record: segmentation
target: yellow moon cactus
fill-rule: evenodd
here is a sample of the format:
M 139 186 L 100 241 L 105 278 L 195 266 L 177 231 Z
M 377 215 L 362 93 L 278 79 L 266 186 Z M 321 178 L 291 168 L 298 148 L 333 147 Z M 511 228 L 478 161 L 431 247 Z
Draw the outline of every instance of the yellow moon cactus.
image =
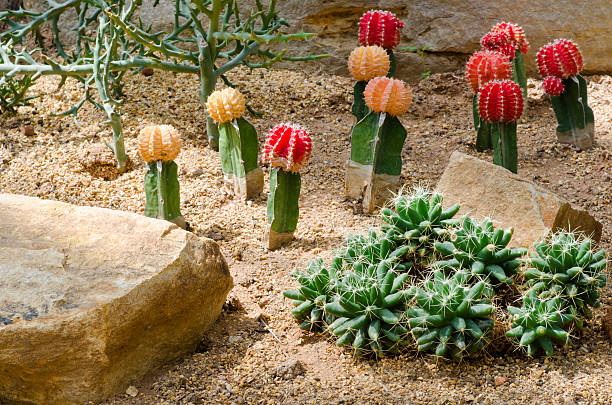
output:
M 215 91 L 207 98 L 206 107 L 208 113 L 218 124 L 230 121 L 240 117 L 244 114 L 246 106 L 244 96 L 236 89 L 230 87 Z
M 375 77 L 387 75 L 390 67 L 390 59 L 385 49 L 379 46 L 362 46 L 354 49 L 349 56 L 348 65 L 349 73 L 358 81 L 367 81 Z
M 178 131 L 173 127 L 169 125 L 153 125 L 142 129 L 138 137 L 138 143 L 141 154 L 144 160 L 148 163 L 155 160 L 167 162 L 172 161 L 176 158 L 180 151 L 182 142 Z
M 376 112 L 384 112 L 394 116 L 400 115 L 406 112 L 409 107 L 411 99 L 411 92 L 410 87 L 400 80 L 383 77 L 377 77 L 369 81 L 364 91 L 364 98 L 367 106 L 372 110 Z

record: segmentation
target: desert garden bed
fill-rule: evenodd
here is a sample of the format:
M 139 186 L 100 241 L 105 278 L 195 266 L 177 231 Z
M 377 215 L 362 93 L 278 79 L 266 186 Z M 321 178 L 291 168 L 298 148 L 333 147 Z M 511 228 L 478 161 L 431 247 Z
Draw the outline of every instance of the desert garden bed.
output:
M 263 142 L 266 132 L 278 122 L 291 121 L 307 127 L 314 143 L 311 161 L 303 171 L 300 216 L 295 242 L 272 253 L 265 248 L 263 237 L 266 224 L 265 195 L 245 204 L 223 191 L 218 154 L 205 146 L 205 111 L 195 96 L 199 84 L 189 76 L 158 72 L 149 78 L 139 74 L 128 79 L 123 113 L 127 152 L 135 167 L 121 176 L 112 171 L 112 154 L 94 150 L 109 134 L 102 113 L 86 105 L 76 124 L 72 117 L 50 117 L 51 113 L 71 107 L 80 92 L 73 80 L 57 92 L 55 78 L 43 78 L 34 89 L 45 94 L 30 107 L 21 107 L 17 115 L 6 117 L 0 126 L 0 191 L 142 213 L 144 208 L 143 176 L 146 167 L 138 155 L 135 137 L 144 125 L 163 122 L 175 126 L 183 136 L 183 149 L 178 159 L 183 214 L 195 233 L 218 241 L 229 263 L 235 283 L 224 312 L 194 355 L 151 376 L 137 385 L 138 395 L 119 395 L 108 403 L 318 403 L 490 402 L 521 403 L 533 401 L 580 403 L 609 403 L 612 399 L 612 348 L 603 326 L 603 315 L 611 303 L 610 285 L 604 288 L 601 300 L 603 305 L 565 347 L 558 347 L 552 357 L 531 359 L 505 345 L 490 344 L 485 355 L 458 364 L 418 355 L 414 351 L 380 360 L 354 358 L 351 351 L 337 347 L 323 335 L 301 331 L 290 314 L 291 304 L 280 292 L 296 285 L 291 273 L 315 257 L 332 258 L 331 250 L 341 246 L 347 233 L 361 233 L 368 227 L 382 225 L 377 215 L 364 214 L 359 203 L 343 198 L 344 166 L 349 154 L 350 129 L 354 119 L 350 112 L 352 80 L 341 77 L 276 70 L 259 73 L 240 68 L 229 75 L 263 117 L 249 116 Z M 601 247 L 610 252 L 612 149 L 611 77 L 592 76 L 588 77 L 590 102 L 597 118 L 597 147 L 583 152 L 557 143 L 554 137 L 555 119 L 547 99 L 536 81 L 529 80 L 529 101 L 524 120 L 518 124 L 519 174 L 589 211 L 604 225 Z M 403 150 L 402 185 L 434 186 L 455 149 L 491 161 L 491 155 L 476 152 L 471 119 L 471 92 L 461 72 L 434 75 L 414 85 L 411 109 L 400 119 L 409 133 Z M 291 379 L 277 369 L 280 364 L 295 359 L 304 363 L 305 373 Z M 33 135 L 22 130 L 32 125 Z

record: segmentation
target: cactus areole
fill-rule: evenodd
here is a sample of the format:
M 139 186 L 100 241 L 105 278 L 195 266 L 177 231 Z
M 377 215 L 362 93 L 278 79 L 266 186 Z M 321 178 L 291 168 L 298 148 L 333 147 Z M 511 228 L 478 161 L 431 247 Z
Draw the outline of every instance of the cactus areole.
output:
M 384 77 L 378 77 L 371 80 L 364 91 L 364 99 L 370 111 L 365 117 L 354 126 L 351 138 L 351 157 L 347 164 L 345 191 L 347 197 L 356 200 L 363 199 L 364 210 L 371 213 L 376 206 L 382 205 L 391 195 L 398 185 L 402 167 L 401 153 L 407 133 L 397 117 L 406 112 L 410 104 L 411 96 L 410 88 L 401 81 Z
M 273 128 L 268 135 L 265 146 L 263 160 L 271 165 L 270 180 L 270 193 L 268 197 L 267 212 L 268 227 L 266 234 L 269 249 L 275 249 L 293 239 L 293 234 L 297 226 L 299 211 L 298 203 L 301 184 L 299 170 L 306 165 L 310 157 L 311 149 L 311 139 L 305 129 L 298 125 L 292 124 L 280 124 Z
M 177 166 L 174 160 L 180 151 L 181 145 L 181 140 L 177 130 L 170 125 L 148 126 L 141 130 L 138 139 L 139 150 L 143 158 L 148 165 L 148 169 L 145 175 L 145 191 L 146 195 L 145 216 L 168 220 L 184 228 L 186 225 L 183 217 L 180 212 L 180 192 L 177 174 Z
M 208 98 L 206 105 L 208 113 L 217 123 L 219 131 L 219 150 L 225 182 L 235 195 L 243 199 L 250 199 L 260 194 L 263 189 L 263 172 L 258 165 L 258 154 L 259 148 L 257 134 L 255 128 L 242 116 L 245 110 L 245 101 L 243 96 L 237 89 L 227 88 L 212 93 Z
M 558 142 L 572 144 L 581 149 L 587 149 L 593 146 L 594 140 L 594 117 L 592 109 L 588 106 L 586 80 L 579 74 L 583 67 L 583 58 L 577 45 L 572 41 L 565 39 L 558 39 L 541 47 L 536 56 L 536 62 L 539 71 L 544 80 L 543 85 L 546 92 L 550 95 L 551 101 L 558 123 L 556 131 Z
M 478 105 L 480 117 L 484 120 L 491 123 L 491 129 L 492 141 L 494 149 L 494 163 L 504 167 L 516 174 L 518 163 L 518 155 L 516 143 L 516 123 L 522 114 L 523 108 L 523 98 L 521 89 L 517 84 L 509 80 L 493 80 L 484 85 L 480 90 L 479 94 Z
M 354 87 L 354 100 L 351 111 L 356 118 L 358 123 L 369 111 L 364 99 L 363 93 L 369 80 L 379 76 L 384 76 L 388 74 L 390 67 L 390 57 L 384 49 L 376 45 L 371 46 L 364 46 L 355 48 L 351 53 L 348 60 L 348 68 L 351 75 L 357 82 Z
M 481 51 L 473 54 L 467 62 L 466 71 L 466 77 L 472 88 L 475 93 L 473 97 L 473 112 L 474 126 L 477 133 L 476 145 L 476 149 L 481 152 L 485 150 L 492 149 L 491 130 L 490 125 L 487 121 L 481 120 L 478 110 L 478 92 L 481 87 L 492 80 L 506 80 L 512 78 L 512 69 L 510 59 L 502 53 L 494 51 Z

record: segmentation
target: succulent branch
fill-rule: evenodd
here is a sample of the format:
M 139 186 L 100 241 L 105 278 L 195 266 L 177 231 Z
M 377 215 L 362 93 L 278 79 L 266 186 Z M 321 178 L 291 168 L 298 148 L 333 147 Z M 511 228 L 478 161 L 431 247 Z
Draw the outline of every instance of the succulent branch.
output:
M 0 112 L 25 104 L 29 98 L 27 91 L 40 75 L 57 75 L 63 78 L 74 77 L 82 83 L 85 91 L 95 86 L 100 93 L 100 104 L 87 95 L 65 113 L 76 114 L 86 100 L 105 110 L 109 119 L 114 141 L 112 147 L 116 155 L 120 169 L 126 167 L 119 107 L 125 71 L 146 68 L 199 75 L 201 84 L 199 93 L 201 104 L 205 104 L 219 78 L 235 67 L 242 64 L 251 68 L 267 68 L 280 61 L 308 61 L 322 58 L 329 55 L 287 55 L 286 50 L 267 49 L 267 45 L 295 40 L 307 40 L 312 34 L 301 32 L 292 34 L 281 32 L 288 24 L 275 12 L 276 0 L 270 1 L 267 7 L 257 0 L 254 9 L 241 15 L 237 0 L 175 0 L 174 23 L 171 32 L 154 32 L 143 24 L 138 15 L 142 0 L 127 1 L 123 0 L 68 0 L 62 3 L 49 0 L 47 9 L 41 12 L 20 9 L 0 12 L 0 22 L 5 22 L 10 28 L 0 34 Z M 207 116 L 207 131 L 211 146 L 218 146 L 218 130 L 211 118 Z M 65 13 L 72 10 L 77 11 L 78 21 L 71 27 L 60 27 L 59 21 Z M 49 32 L 59 60 L 55 61 L 46 54 L 44 33 Z M 74 36 L 75 42 L 74 50 L 68 51 L 62 40 L 60 28 Z M 36 40 L 39 49 L 30 50 L 26 47 L 29 36 Z

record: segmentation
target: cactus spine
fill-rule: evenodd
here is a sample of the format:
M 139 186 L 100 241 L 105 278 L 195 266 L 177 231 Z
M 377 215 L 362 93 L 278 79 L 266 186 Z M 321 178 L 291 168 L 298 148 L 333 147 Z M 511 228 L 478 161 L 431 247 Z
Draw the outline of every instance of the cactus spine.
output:
M 481 152 L 489 149 L 493 149 L 493 145 L 491 135 L 491 126 L 487 121 L 480 119 L 480 115 L 478 109 L 478 93 L 481 87 L 492 80 L 506 80 L 512 78 L 512 69 L 509 58 L 500 52 L 492 51 L 481 51 L 473 54 L 467 62 L 466 71 L 466 78 L 470 84 L 474 92 L 473 101 L 473 112 L 474 126 L 477 133 L 476 145 L 476 149 Z
M 149 217 L 168 220 L 184 228 L 187 226 L 180 210 L 180 191 L 176 164 L 174 160 L 180 151 L 181 145 L 181 140 L 177 130 L 170 125 L 148 126 L 141 131 L 138 138 L 139 149 L 143 158 L 148 165 L 148 169 L 145 175 L 145 192 L 146 196 L 145 215 Z
M 486 121 L 491 123 L 491 132 L 494 151 L 493 163 L 506 168 L 514 173 L 517 173 L 518 165 L 518 157 L 516 133 L 516 123 L 522 114 L 523 108 L 523 98 L 520 87 L 515 83 L 509 80 L 493 80 L 484 85 L 480 90 L 479 95 L 478 107 L 481 118 Z
M 581 149 L 587 149 L 593 146 L 594 140 L 594 114 L 588 104 L 587 93 L 587 87 L 585 79 L 579 74 L 583 67 L 583 58 L 576 44 L 570 40 L 558 39 L 541 47 L 536 56 L 536 62 L 540 73 L 543 78 L 546 92 L 550 95 L 551 101 L 558 123 L 556 131 L 558 142 L 572 144 Z M 553 76 L 561 80 L 561 87 L 556 79 L 547 79 Z
M 268 197 L 267 212 L 268 228 L 266 234 L 269 249 L 276 249 L 293 239 L 293 234 L 297 226 L 299 211 L 298 203 L 301 184 L 300 169 L 307 164 L 311 150 L 311 138 L 301 126 L 289 124 L 280 124 L 273 128 L 268 135 L 264 152 L 264 161 L 269 163 L 272 167 L 270 174 L 270 193 Z
M 258 142 L 256 130 L 247 120 L 242 117 L 245 110 L 245 101 L 243 96 L 237 89 L 227 88 L 212 93 L 208 98 L 206 105 L 209 116 L 217 123 L 219 131 L 218 143 L 224 179 L 234 194 L 244 199 L 250 199 L 260 194 L 263 188 L 263 171 L 258 166 Z
M 371 111 L 353 128 L 351 139 L 351 157 L 347 164 L 346 181 L 345 186 L 346 196 L 353 199 L 363 198 L 363 206 L 365 211 L 371 213 L 377 205 L 381 205 L 388 198 L 399 182 L 402 167 L 401 154 L 403 146 L 407 133 L 397 117 L 407 111 L 411 98 L 410 88 L 401 81 L 384 77 L 377 77 L 369 81 L 364 92 L 365 103 Z

